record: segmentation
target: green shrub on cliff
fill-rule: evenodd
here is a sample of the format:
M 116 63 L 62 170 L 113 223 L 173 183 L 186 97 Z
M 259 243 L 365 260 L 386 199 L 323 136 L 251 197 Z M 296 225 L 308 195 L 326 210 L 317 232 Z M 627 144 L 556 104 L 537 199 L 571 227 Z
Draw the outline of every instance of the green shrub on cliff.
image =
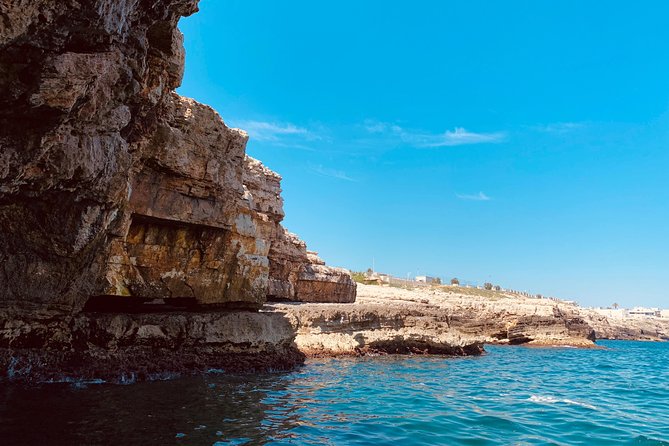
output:
M 351 275 L 354 281 L 358 283 L 364 283 L 366 278 L 366 274 L 363 272 L 351 272 Z

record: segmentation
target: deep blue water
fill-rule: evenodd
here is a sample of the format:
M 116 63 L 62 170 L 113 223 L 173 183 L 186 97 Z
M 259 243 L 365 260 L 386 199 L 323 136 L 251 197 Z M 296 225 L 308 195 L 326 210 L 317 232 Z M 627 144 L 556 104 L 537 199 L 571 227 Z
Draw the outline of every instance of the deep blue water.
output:
M 34 388 L 0 384 L 0 444 L 146 444 L 289 444 L 376 445 L 469 444 L 473 445 L 520 444 L 640 444 L 669 444 L 669 343 L 611 341 L 600 343 L 604 350 L 552 349 L 489 346 L 487 355 L 471 358 L 401 357 L 313 360 L 296 372 L 246 376 L 210 375 L 203 377 L 120 386 L 114 385 L 49 384 Z

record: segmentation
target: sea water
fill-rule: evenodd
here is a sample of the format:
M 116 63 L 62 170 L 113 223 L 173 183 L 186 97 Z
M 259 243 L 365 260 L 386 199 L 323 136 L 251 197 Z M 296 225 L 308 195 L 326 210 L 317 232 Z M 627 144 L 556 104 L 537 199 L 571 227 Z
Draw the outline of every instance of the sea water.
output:
M 482 357 L 453 358 L 414 356 L 397 356 L 312 360 L 294 372 L 233 376 L 212 373 L 208 376 L 123 385 L 89 384 L 47 384 L 30 388 L 12 384 L 0 384 L 0 444 L 133 444 L 144 445 L 177 444 L 220 445 L 228 444 L 365 445 L 396 444 L 400 445 L 451 444 L 483 445 L 530 444 L 600 445 L 609 444 L 669 444 L 669 343 L 604 341 L 600 350 L 490 346 Z

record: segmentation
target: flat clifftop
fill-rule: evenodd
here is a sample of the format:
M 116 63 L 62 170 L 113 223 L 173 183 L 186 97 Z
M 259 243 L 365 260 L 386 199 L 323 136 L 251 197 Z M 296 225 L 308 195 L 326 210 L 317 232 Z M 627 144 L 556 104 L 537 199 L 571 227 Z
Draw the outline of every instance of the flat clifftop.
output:
M 497 292 L 474 294 L 470 290 L 447 287 L 407 289 L 359 284 L 357 300 L 352 304 L 271 304 L 266 309 L 284 313 L 296 330 L 296 345 L 304 353 L 311 356 L 328 355 L 363 354 L 368 352 L 469 354 L 480 353 L 484 343 L 519 345 L 594 347 L 594 330 L 579 314 L 576 306 L 550 300 L 531 298 Z

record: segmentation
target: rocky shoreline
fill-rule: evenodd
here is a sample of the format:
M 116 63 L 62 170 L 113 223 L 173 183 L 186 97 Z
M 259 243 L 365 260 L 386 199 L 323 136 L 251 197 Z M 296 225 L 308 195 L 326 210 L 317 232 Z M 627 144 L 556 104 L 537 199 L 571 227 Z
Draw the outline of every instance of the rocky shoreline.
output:
M 581 309 L 581 313 L 590 326 L 591 325 L 595 331 L 598 339 L 617 340 L 664 341 L 669 341 L 669 320 L 656 318 L 627 318 L 623 319 L 619 318 L 607 317 L 587 309 Z
M 82 313 L 70 319 L 54 318 L 21 320 L 15 317 L 0 330 L 0 379 L 28 382 L 94 381 L 99 380 L 112 383 L 123 383 L 199 374 L 214 370 L 229 372 L 252 372 L 274 370 L 289 370 L 303 363 L 305 357 L 293 344 L 294 333 L 287 319 L 278 313 L 236 312 L 180 312 L 131 314 L 109 313 Z
M 0 2 L 0 287 L 0 378 L 45 380 L 61 373 L 90 378 L 128 374 L 141 377 L 163 373 L 190 373 L 216 368 L 228 370 L 261 370 L 292 367 L 303 357 L 293 346 L 294 331 L 280 315 L 257 312 L 268 299 L 300 301 L 354 302 L 357 289 L 347 270 L 330 267 L 281 224 L 284 216 L 280 176 L 245 154 L 248 135 L 242 130 L 229 128 L 212 108 L 176 94 L 184 72 L 183 36 L 176 27 L 180 18 L 197 12 L 198 0 L 124 1 L 10 0 Z
M 101 380 L 118 383 L 170 378 L 214 371 L 233 372 L 258 372 L 270 370 L 289 370 L 302 364 L 306 358 L 400 354 L 458 356 L 483 354 L 485 344 L 537 347 L 561 347 L 596 348 L 595 338 L 660 340 L 648 331 L 636 332 L 627 325 L 598 316 L 593 324 L 594 315 L 574 304 L 492 291 L 441 287 L 405 289 L 372 285 L 359 285 L 356 303 L 270 302 L 258 311 L 183 311 L 144 313 L 81 313 L 70 319 L 50 318 L 47 314 L 25 321 L 18 317 L 6 318 L 0 334 L 0 378 L 31 382 L 59 382 L 65 380 Z M 638 325 L 646 326 L 649 321 L 633 321 Z M 598 327 L 607 327 L 608 331 L 598 332 Z
M 468 355 L 482 353 L 484 344 L 594 347 L 595 333 L 572 306 L 542 299 L 536 299 L 482 291 L 481 295 L 463 294 L 457 289 L 431 288 L 406 289 L 359 284 L 357 301 L 351 304 L 274 304 L 267 306 L 268 310 L 284 313 L 296 332 L 295 345 L 307 356 L 363 355 L 370 353 L 394 353 Z
M 197 11 L 197 0 L 119 1 L 9 0 L 0 2 L 0 192 L 0 378 L 38 382 L 78 379 L 123 382 L 205 372 L 214 369 L 229 371 L 286 370 L 301 364 L 305 357 L 374 354 L 423 354 L 474 355 L 482 353 L 484 344 L 593 346 L 594 328 L 613 337 L 618 327 L 564 304 L 501 294 L 467 295 L 463 290 L 423 289 L 414 291 L 372 286 L 357 286 L 347 270 L 326 265 L 299 237 L 285 229 L 280 176 L 246 154 L 247 133 L 229 127 L 212 108 L 175 94 L 183 75 L 185 55 L 178 20 Z M 649 330 L 637 326 L 624 336 L 645 336 Z M 652 336 L 666 337 L 667 330 L 657 327 Z

